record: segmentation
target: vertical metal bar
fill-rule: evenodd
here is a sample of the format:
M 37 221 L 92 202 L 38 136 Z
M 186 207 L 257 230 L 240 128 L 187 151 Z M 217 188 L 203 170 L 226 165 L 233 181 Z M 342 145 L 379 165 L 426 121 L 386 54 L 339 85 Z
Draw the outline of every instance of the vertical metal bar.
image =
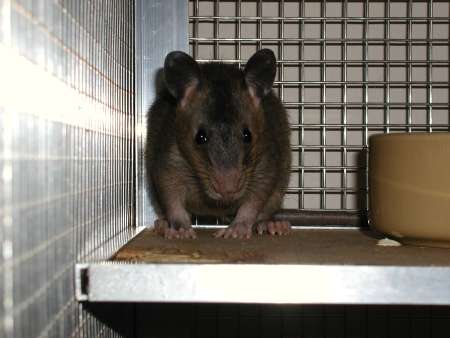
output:
M 110 181 L 112 196 L 112 210 L 117 210 L 117 197 L 114 193 L 114 182 L 117 182 L 116 161 L 117 156 L 115 152 L 117 141 L 116 132 L 116 115 L 112 114 L 111 107 L 114 95 L 113 90 L 113 84 L 111 83 L 114 75 L 114 68 L 112 52 L 114 51 L 112 31 L 112 25 L 110 19 L 110 15 L 106 20 L 106 30 L 107 38 L 110 44 L 111 49 L 108 54 L 107 61 L 108 79 L 110 79 L 107 88 L 107 111 L 111 125 L 110 129 L 112 134 L 110 140 L 111 140 L 110 144 L 112 160 L 111 163 L 111 177 Z M 112 227 L 115 234 L 118 228 L 118 222 L 117 217 L 112 217 Z M 93 252 L 97 239 L 94 232 L 93 244 L 91 241 L 91 244 L 86 255 Z M 111 1 L 107 1 L 106 13 L 114 13 L 114 9 Z M 92 232 L 92 224 L 88 222 L 89 232 Z M 88 217 L 84 217 L 84 222 L 87 222 Z M 87 185 L 85 181 L 83 185 Z M 85 209 L 85 214 L 88 212 Z
M 219 14 L 219 0 L 214 0 L 214 7 L 213 14 L 215 18 L 214 19 L 214 26 L 213 30 L 214 44 L 214 52 L 213 57 L 215 60 L 219 59 L 219 39 L 218 41 L 219 33 L 219 18 L 218 20 Z
M 368 30 L 369 8 L 369 0 L 365 0 L 364 5 L 364 15 L 363 38 L 364 46 L 363 51 L 364 71 L 363 75 L 364 87 L 363 99 L 364 103 L 364 108 L 363 123 L 364 127 L 363 132 L 364 151 L 367 151 L 368 147 L 368 107 L 369 103 L 368 84 Z M 364 189 L 365 189 L 362 193 L 366 204 L 362 206 L 367 212 L 369 203 L 368 198 L 367 190 L 368 184 L 368 164 L 369 166 L 368 156 L 365 156 L 365 176 Z
M 200 58 L 199 57 L 199 47 L 198 40 L 194 40 L 193 42 L 194 44 L 193 51 L 193 55 L 194 59 Z M 198 19 L 194 19 L 193 35 L 195 38 L 199 37 L 199 21 Z M 195 0 L 194 5 L 193 12 L 195 17 L 197 17 L 199 14 L 199 0 Z
M 411 65 L 412 55 L 412 45 L 411 41 L 412 37 L 412 24 L 411 20 L 412 14 L 412 0 L 408 0 L 407 7 L 407 29 L 406 33 L 407 45 L 407 61 L 408 59 L 406 79 L 407 83 L 407 131 L 410 132 L 412 131 L 411 125 L 412 121 L 412 88 L 411 84 L 412 78 L 412 69 Z
M 427 131 L 431 133 L 433 129 L 432 126 L 433 122 L 432 107 L 433 100 L 432 95 L 432 68 L 433 52 L 432 54 L 433 45 L 432 41 L 433 37 L 433 0 L 429 0 L 427 3 L 427 17 L 428 15 L 427 22 L 427 55 L 426 59 L 427 63 L 427 80 L 426 78 L 427 84 Z
M 143 19 L 140 14 L 143 10 L 143 3 L 141 0 L 137 0 L 135 3 L 133 12 L 134 22 L 132 28 L 134 31 L 134 36 L 135 46 L 133 54 L 133 64 L 134 74 L 133 81 L 135 88 L 135 119 L 136 123 L 135 126 L 136 134 L 135 132 L 134 160 L 135 164 L 134 177 L 136 184 L 135 196 L 136 202 L 136 226 L 143 226 L 145 221 L 145 213 L 144 209 L 145 193 L 141 187 L 144 186 L 144 176 L 143 172 L 144 168 L 144 159 L 141 153 L 144 142 L 144 127 L 146 123 L 144 110 L 145 106 L 143 91 L 144 85 L 144 78 L 143 74 L 144 68 L 142 47 L 144 43 L 143 38 Z M 105 158 L 105 168 L 107 162 Z M 107 197 L 104 198 L 107 202 Z
M 384 60 L 385 61 L 384 76 L 386 84 L 384 89 L 385 93 L 384 112 L 384 122 L 386 126 L 385 128 L 385 132 L 388 133 L 390 132 L 389 123 L 390 125 L 390 60 L 390 0 L 387 0 L 385 3 L 384 33 L 385 37 Z
M 137 170 L 136 172 L 137 164 L 136 143 L 138 142 L 137 131 L 137 117 L 136 119 L 137 111 L 135 105 L 133 105 L 133 99 L 127 94 L 127 104 L 126 111 L 131 112 L 132 115 L 130 123 L 130 146 L 132 153 L 130 160 L 131 162 L 131 169 L 129 174 L 129 178 L 133 183 L 130 189 L 129 194 L 133 201 L 133 203 L 131 207 L 132 217 L 130 221 L 133 227 L 141 226 L 138 222 L 137 211 L 138 200 L 137 197 L 138 190 L 137 186 L 138 182 L 137 177 Z M 127 88 L 130 89 L 135 101 L 136 101 L 136 86 L 135 77 L 136 71 L 135 52 L 135 48 L 129 48 L 125 65 L 131 68 L 131 70 L 128 75 L 128 83 Z M 135 7 L 136 3 L 133 1 L 129 6 L 127 17 L 132 19 L 128 27 L 128 31 L 129 33 L 127 38 L 130 43 L 136 41 L 135 36 Z
M 258 22 L 257 31 L 258 45 L 257 49 L 260 50 L 262 49 L 262 0 L 258 0 L 257 7 L 257 12 Z
M 321 104 L 321 119 L 320 117 L 321 125 L 321 145 L 323 146 L 321 149 L 321 161 L 320 161 L 322 169 L 321 168 L 320 199 L 320 209 L 326 209 L 326 172 L 327 174 L 326 165 L 326 126 L 326 108 L 327 110 L 326 101 L 326 0 L 321 0 L 321 23 L 320 27 L 321 33 L 321 54 L 320 58 L 321 62 Z
M 348 0 L 345 0 L 342 6 L 342 15 L 344 20 L 341 21 L 342 29 L 342 36 L 343 40 L 342 51 L 342 60 L 345 62 L 342 62 L 341 67 L 343 86 L 343 96 L 342 119 L 343 126 L 342 135 L 342 142 L 343 146 L 342 153 L 342 168 L 343 166 L 342 181 L 343 192 L 342 197 L 342 209 L 347 209 L 347 142 L 347 28 L 348 6 Z
M 242 4 L 241 0 L 238 0 L 236 4 L 236 14 L 237 18 L 236 27 L 236 32 L 237 44 L 235 54 L 238 61 L 238 66 L 241 67 L 241 40 L 240 42 L 241 36 L 241 10 Z
M 284 0 L 279 1 L 279 17 L 280 17 L 278 30 L 279 28 L 279 36 L 280 40 L 279 47 L 279 62 L 280 66 L 279 68 L 280 94 L 280 98 L 283 103 L 284 101 L 284 58 L 285 60 L 284 53 Z
M 299 158 L 300 176 L 299 178 L 301 190 L 301 194 L 299 202 L 299 207 L 301 210 L 305 209 L 305 194 L 304 190 L 305 182 L 305 168 L 304 170 L 305 162 L 305 152 L 304 147 L 301 147 Z M 304 21 L 305 13 L 305 0 L 302 0 L 300 4 L 299 13 L 300 17 L 302 18 L 300 22 L 300 35 L 299 35 L 301 39 L 300 44 L 300 54 L 299 59 L 302 60 L 305 54 L 305 45 L 304 41 L 305 33 L 305 19 Z M 299 140 L 300 146 L 304 144 L 305 133 L 304 124 L 304 112 L 305 108 L 302 103 L 299 110 L 299 122 L 301 127 L 300 130 Z M 301 82 L 300 87 L 300 102 L 304 102 L 304 84 L 303 84 L 305 72 L 305 67 L 303 62 L 300 62 L 299 78 Z

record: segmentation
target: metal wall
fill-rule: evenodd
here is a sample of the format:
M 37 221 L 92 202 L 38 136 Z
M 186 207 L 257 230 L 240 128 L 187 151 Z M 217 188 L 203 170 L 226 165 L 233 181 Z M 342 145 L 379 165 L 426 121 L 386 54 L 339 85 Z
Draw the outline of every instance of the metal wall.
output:
M 156 216 L 150 203 L 147 190 L 144 160 L 144 148 L 146 137 L 146 127 L 148 110 L 154 99 L 156 78 L 164 63 L 165 56 L 171 51 L 176 50 L 188 51 L 188 0 L 135 0 L 135 6 L 136 20 L 135 18 L 136 51 L 135 55 L 136 61 L 136 108 L 137 128 L 136 132 L 137 160 L 137 199 L 137 226 L 152 226 Z
M 292 129 L 291 139 L 293 163 L 291 179 L 284 207 L 304 210 L 367 210 L 367 155 L 368 137 L 378 133 L 422 131 L 449 131 L 449 1 L 371 1 L 367 0 L 345 1 L 268 1 L 264 0 L 210 1 L 190 0 L 190 52 L 199 62 L 220 61 L 242 65 L 258 49 L 270 47 L 278 58 L 278 69 L 275 87 L 288 110 Z
M 102 311 L 83 307 L 76 302 L 74 296 L 74 264 L 79 261 L 96 260 L 107 257 L 132 235 L 135 216 L 135 200 L 134 161 L 135 150 L 134 77 L 134 5 L 132 1 L 118 0 L 85 0 L 81 1 L 55 0 L 0 0 L 0 277 L 0 337 L 18 337 L 119 336 L 119 331 L 102 323 Z M 120 320 L 132 330 L 132 318 L 123 312 Z

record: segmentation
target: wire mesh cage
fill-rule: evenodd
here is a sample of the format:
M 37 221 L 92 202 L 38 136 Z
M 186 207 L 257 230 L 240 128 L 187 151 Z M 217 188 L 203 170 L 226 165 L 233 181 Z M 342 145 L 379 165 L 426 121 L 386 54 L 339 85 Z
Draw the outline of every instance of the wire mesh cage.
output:
M 258 49 L 270 47 L 278 57 L 278 69 L 275 88 L 289 113 L 292 132 L 291 138 L 293 162 L 291 180 L 283 207 L 298 209 L 368 211 L 367 154 L 368 140 L 371 135 L 379 133 L 423 131 L 432 132 L 449 130 L 449 2 L 417 1 L 261 1 L 190 1 L 190 52 L 198 62 L 224 62 L 242 65 Z
M 76 303 L 74 292 L 74 264 L 80 261 L 105 259 L 130 237 L 134 223 L 134 138 L 134 4 L 127 1 L 24 1 L 0 1 L 0 213 L 1 276 L 0 281 L 0 337 L 55 337 L 109 335 L 114 333 Z

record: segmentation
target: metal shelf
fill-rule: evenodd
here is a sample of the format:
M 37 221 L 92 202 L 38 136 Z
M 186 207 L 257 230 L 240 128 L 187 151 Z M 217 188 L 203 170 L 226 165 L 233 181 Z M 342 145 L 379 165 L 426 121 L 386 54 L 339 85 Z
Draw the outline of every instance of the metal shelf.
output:
M 249 241 L 216 239 L 212 237 L 213 230 L 202 229 L 197 231 L 197 240 L 166 240 L 157 236 L 147 228 L 121 249 L 109 261 L 77 265 L 76 278 L 77 298 L 81 300 L 93 302 L 108 301 L 133 302 L 215 302 L 232 303 L 363 304 L 450 304 L 450 249 L 405 246 L 395 247 L 377 246 L 378 238 L 371 232 L 353 229 L 325 230 L 295 229 L 290 235 L 281 237 L 255 236 Z

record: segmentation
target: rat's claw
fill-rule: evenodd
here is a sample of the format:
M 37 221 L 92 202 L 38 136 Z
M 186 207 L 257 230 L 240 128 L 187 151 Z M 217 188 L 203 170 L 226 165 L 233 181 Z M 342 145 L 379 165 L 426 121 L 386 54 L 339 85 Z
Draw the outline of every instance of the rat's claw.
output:
M 222 237 L 224 236 L 226 229 L 227 228 L 223 228 L 219 229 L 219 230 L 215 232 L 213 236 L 217 238 Z
M 192 228 L 180 227 L 176 230 L 174 227 L 170 227 L 168 221 L 164 219 L 157 219 L 154 224 L 154 231 L 158 234 L 162 236 L 167 239 L 195 239 L 196 237 L 195 231 Z
M 154 223 L 154 231 L 159 235 L 166 237 L 166 231 L 169 227 L 167 220 L 163 219 L 157 219 Z
M 189 239 L 195 239 L 196 237 L 195 231 L 191 228 L 180 228 L 178 231 L 180 238 Z
M 289 233 L 290 231 L 290 223 L 287 221 L 264 221 L 257 224 L 256 229 L 257 233 L 261 235 L 265 232 L 266 232 L 271 235 L 285 235 Z
M 190 228 L 180 228 L 177 230 L 173 228 L 169 227 L 164 230 L 164 234 L 163 234 L 166 239 L 195 239 L 196 235 L 194 230 Z
M 169 239 L 174 239 L 179 238 L 179 236 L 178 232 L 174 229 L 168 227 L 163 230 L 163 234 L 164 238 Z
M 243 239 L 250 239 L 252 234 L 252 228 L 246 224 L 244 223 L 233 223 L 235 224 L 231 224 L 228 228 L 220 229 L 214 234 L 214 237 L 219 238 L 217 237 L 222 237 L 226 239 L 228 238 Z

